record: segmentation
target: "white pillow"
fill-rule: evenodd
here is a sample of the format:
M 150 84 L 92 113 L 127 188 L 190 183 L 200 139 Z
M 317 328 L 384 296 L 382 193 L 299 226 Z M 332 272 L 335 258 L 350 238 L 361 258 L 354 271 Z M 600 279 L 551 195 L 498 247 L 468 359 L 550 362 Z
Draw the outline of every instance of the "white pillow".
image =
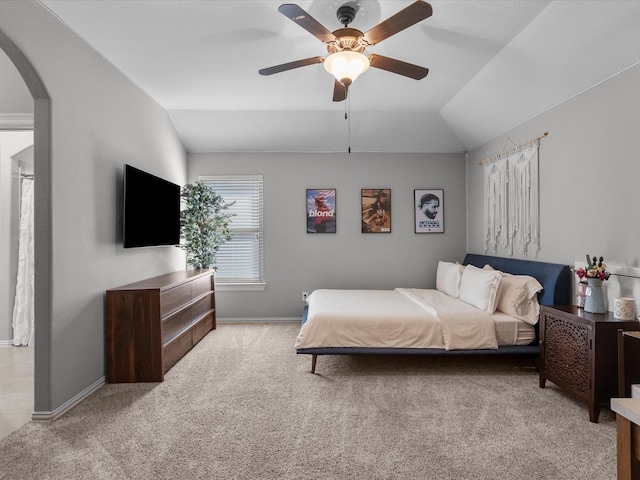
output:
M 454 298 L 459 298 L 460 281 L 464 266 L 458 263 L 447 262 L 439 261 L 437 269 L 436 282 L 436 289 Z
M 503 276 L 498 293 L 497 310 L 512 316 L 532 325 L 535 325 L 538 321 L 540 308 L 537 295 L 544 287 L 533 277 L 525 275 L 513 275 L 505 272 L 501 272 Z M 484 269 L 496 271 L 489 265 L 485 265 Z
M 497 294 L 502 278 L 501 272 L 494 270 L 489 270 L 481 269 L 472 265 L 467 265 L 462 274 L 460 285 L 460 292 L 459 299 L 481 310 L 486 311 L 491 314 L 494 313 L 497 305 Z
M 497 306 L 497 310 L 510 315 L 534 326 L 538 321 L 540 308 L 537 295 L 543 288 L 541 284 L 533 277 L 524 275 L 514 275 L 503 273 L 500 295 Z

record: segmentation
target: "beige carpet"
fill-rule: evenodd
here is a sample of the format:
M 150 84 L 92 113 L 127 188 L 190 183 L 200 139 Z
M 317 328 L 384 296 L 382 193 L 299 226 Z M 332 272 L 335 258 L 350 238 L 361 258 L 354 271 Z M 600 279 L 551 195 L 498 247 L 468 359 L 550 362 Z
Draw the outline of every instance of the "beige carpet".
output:
M 452 479 L 557 479 L 604 480 L 616 478 L 615 417 L 608 409 L 602 412 L 599 424 L 589 423 L 586 407 L 552 385 L 541 390 L 530 360 L 512 358 L 341 356 L 318 358 L 317 376 L 309 373 L 310 356 L 296 355 L 293 346 L 298 324 L 221 325 L 168 373 L 164 383 L 106 385 L 58 421 L 50 423 L 30 423 L 0 441 L 0 478 L 5 479 Z

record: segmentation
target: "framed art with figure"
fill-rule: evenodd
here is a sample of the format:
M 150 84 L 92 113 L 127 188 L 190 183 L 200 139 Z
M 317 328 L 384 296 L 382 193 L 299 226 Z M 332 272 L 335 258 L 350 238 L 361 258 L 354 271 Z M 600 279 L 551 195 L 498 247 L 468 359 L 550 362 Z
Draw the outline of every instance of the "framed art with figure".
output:
M 414 199 L 415 233 L 444 233 L 444 202 L 442 189 L 414 189 Z
M 391 233 L 391 189 L 361 189 L 361 197 L 362 233 Z
M 306 205 L 307 233 L 336 233 L 336 189 L 306 189 Z

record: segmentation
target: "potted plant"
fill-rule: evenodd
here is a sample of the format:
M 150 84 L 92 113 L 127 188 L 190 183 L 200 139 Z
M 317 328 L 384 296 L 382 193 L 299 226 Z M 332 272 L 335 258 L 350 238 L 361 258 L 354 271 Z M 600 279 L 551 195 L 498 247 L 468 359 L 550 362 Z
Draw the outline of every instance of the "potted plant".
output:
M 183 186 L 181 193 L 181 197 L 185 205 L 180 214 L 180 231 L 182 242 L 178 247 L 187 251 L 187 264 L 192 266 L 196 269 L 214 268 L 216 253 L 221 246 L 232 238 L 229 227 L 233 215 L 228 209 L 236 202 L 227 202 L 211 188 L 203 183 L 197 182 Z

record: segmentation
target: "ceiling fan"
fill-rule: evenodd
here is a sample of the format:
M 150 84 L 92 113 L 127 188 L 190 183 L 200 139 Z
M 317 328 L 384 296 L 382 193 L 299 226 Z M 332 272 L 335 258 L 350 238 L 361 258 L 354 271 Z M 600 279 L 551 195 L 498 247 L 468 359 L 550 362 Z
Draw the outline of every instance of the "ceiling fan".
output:
M 375 26 L 365 33 L 347 26 L 355 19 L 356 9 L 353 3 L 348 3 L 338 8 L 337 17 L 344 27 L 331 32 L 296 4 L 284 4 L 279 7 L 278 11 L 302 27 L 327 45 L 328 57 L 317 56 L 270 67 L 259 70 L 259 74 L 266 76 L 309 65 L 324 63 L 325 69 L 335 77 L 333 97 L 334 103 L 347 99 L 348 89 L 355 79 L 370 66 L 418 80 L 424 78 L 430 71 L 426 68 L 377 54 L 363 55 L 365 49 L 431 16 L 433 11 L 431 5 L 421 0 L 417 1 Z

